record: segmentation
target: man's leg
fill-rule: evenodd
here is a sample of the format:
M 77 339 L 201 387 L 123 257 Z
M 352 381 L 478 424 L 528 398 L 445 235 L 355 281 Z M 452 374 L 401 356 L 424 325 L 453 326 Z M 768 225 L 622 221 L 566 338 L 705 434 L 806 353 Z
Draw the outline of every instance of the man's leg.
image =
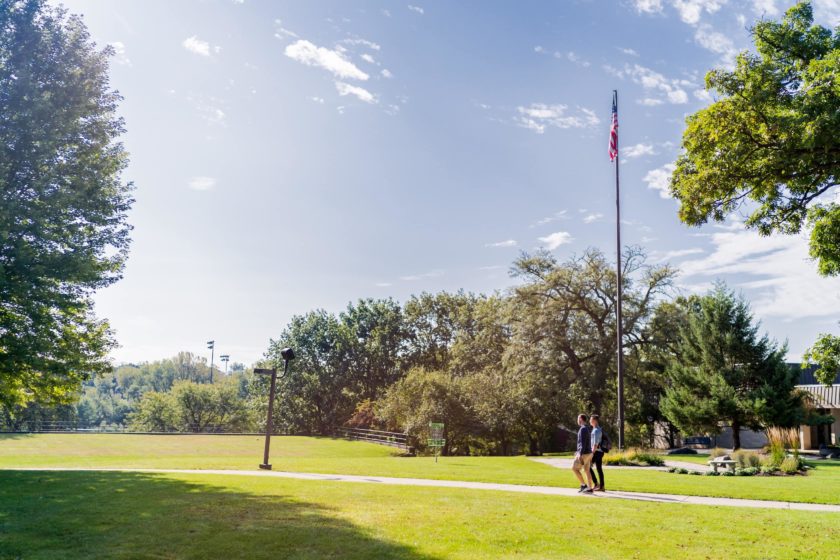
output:
M 598 452 L 594 453 L 593 460 L 597 469 L 598 475 L 598 480 L 600 480 L 600 484 L 597 484 L 601 490 L 605 490 L 604 479 L 604 475 L 602 466 L 603 456 L 603 452 Z
M 588 486 L 590 489 L 594 487 L 593 480 L 592 482 L 591 465 L 592 455 L 591 453 L 581 457 L 581 461 L 583 464 L 588 482 Z
M 580 472 L 579 472 L 582 467 L 581 461 L 576 457 L 572 466 L 572 470 L 575 475 L 579 481 L 581 487 L 585 486 L 584 480 Z
M 595 471 L 593 470 L 594 466 L 598 466 L 598 462 L 596 458 L 598 454 L 597 451 L 593 456 L 593 463 L 590 467 L 590 474 L 595 486 L 598 487 L 599 485 L 599 479 L 596 475 Z M 599 470 L 600 472 L 600 467 Z

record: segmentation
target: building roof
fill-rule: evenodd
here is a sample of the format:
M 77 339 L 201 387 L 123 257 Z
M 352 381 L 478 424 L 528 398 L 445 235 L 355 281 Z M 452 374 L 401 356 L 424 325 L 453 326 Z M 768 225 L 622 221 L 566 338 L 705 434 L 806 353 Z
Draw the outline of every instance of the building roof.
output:
M 816 365 L 810 365 L 803 369 L 800 363 L 788 363 L 789 366 L 799 371 L 799 380 L 797 384 L 799 386 L 803 386 L 820 385 L 820 383 L 814 376 L 814 372 L 818 369 Z M 833 382 L 833 386 L 840 386 L 840 372 L 838 372 Z

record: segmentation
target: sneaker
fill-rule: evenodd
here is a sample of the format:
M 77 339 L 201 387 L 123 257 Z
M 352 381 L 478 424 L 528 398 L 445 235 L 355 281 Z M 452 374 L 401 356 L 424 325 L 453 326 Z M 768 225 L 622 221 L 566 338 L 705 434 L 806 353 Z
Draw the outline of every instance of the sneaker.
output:
M 578 492 L 580 493 L 584 492 L 587 488 L 587 486 L 585 485 L 581 485 Z
M 594 489 L 586 487 L 585 489 L 581 490 L 581 493 L 588 494 L 592 494 Z
M 599 485 L 594 488 L 594 491 L 605 492 L 603 485 Z

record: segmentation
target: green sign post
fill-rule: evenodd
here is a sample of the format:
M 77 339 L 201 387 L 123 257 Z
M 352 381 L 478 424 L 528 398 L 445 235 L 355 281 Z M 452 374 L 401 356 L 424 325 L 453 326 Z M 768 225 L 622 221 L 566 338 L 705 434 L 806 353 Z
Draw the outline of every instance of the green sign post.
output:
M 437 463 L 441 449 L 445 446 L 444 429 L 444 423 L 433 423 L 435 422 L 429 424 L 429 437 L 426 444 L 435 451 L 435 462 Z

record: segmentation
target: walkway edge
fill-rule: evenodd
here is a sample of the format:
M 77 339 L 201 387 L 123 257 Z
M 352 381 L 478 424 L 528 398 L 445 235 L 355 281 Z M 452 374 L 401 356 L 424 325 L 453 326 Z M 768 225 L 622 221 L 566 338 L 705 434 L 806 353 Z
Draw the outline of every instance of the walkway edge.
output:
M 29 468 L 3 468 L 2 471 L 53 472 L 119 472 L 161 474 L 202 474 L 236 476 L 250 476 L 338 482 L 373 483 L 391 485 L 473 489 L 573 497 L 584 499 L 617 499 L 643 501 L 659 503 L 677 503 L 695 505 L 812 511 L 840 513 L 840 505 L 758 500 L 649 493 L 617 491 L 612 491 L 590 495 L 579 494 L 575 489 L 570 488 L 462 481 L 372 476 L 271 471 L 164 469 L 86 468 L 33 467 Z

